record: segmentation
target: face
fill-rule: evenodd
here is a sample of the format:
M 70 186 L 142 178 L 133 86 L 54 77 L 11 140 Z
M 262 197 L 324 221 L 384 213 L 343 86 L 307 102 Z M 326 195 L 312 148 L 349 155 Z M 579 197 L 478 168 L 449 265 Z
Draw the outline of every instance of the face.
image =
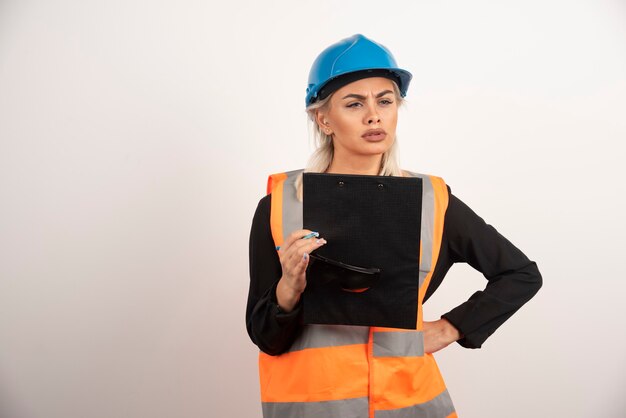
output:
M 331 96 L 327 109 L 320 109 L 317 114 L 317 122 L 323 131 L 332 135 L 335 154 L 345 156 L 365 156 L 380 155 L 389 149 L 395 139 L 396 131 L 398 106 L 392 81 L 382 77 L 373 77 L 358 80 L 339 89 Z

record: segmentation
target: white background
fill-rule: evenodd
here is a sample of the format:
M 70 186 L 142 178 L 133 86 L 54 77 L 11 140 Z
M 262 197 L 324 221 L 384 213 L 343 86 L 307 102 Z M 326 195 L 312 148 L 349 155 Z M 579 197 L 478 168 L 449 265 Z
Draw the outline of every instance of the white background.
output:
M 624 145 L 626 138 L 626 4 L 623 0 L 461 1 L 232 1 L 0 1 L 0 418 L 123 418 L 260 417 L 260 399 L 256 366 L 257 350 L 246 335 L 244 315 L 248 284 L 247 246 L 250 223 L 268 174 L 302 167 L 312 150 L 303 105 L 309 67 L 323 47 L 359 32 L 391 48 L 401 66 L 414 74 L 406 108 L 401 111 L 398 135 L 403 169 L 443 176 L 457 196 L 537 262 L 545 281 L 540 293 L 477 350 L 466 350 L 455 344 L 436 355 L 460 417 L 587 417 L 616 418 L 626 416 L 625 248 Z M 486 283 L 481 274 L 457 264 L 425 308 L 429 320 L 458 305 Z

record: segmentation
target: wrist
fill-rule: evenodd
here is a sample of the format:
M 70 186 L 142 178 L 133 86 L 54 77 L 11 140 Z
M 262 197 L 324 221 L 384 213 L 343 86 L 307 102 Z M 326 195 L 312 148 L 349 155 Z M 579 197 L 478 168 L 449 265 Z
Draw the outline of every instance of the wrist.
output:
M 276 299 L 279 307 L 282 312 L 288 313 L 292 311 L 295 307 L 299 301 L 301 293 L 288 286 L 283 278 L 281 278 L 278 283 L 276 289 Z
M 462 335 L 459 330 L 446 319 L 445 318 L 441 318 L 440 320 L 443 326 L 443 331 L 447 339 L 452 342 L 456 341 L 462 338 Z

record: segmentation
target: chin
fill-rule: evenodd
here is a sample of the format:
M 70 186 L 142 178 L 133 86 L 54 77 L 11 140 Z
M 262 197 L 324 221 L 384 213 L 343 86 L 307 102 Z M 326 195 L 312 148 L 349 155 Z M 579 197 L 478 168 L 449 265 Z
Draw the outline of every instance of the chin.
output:
M 363 147 L 363 152 L 364 154 L 373 155 L 380 155 L 386 152 L 391 148 L 392 144 L 390 143 L 371 143 L 373 144 L 369 144 L 365 147 Z

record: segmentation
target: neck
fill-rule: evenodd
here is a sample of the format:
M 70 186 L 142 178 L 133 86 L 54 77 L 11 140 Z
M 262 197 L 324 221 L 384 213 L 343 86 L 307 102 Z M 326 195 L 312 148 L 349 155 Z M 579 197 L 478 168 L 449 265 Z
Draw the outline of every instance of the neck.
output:
M 382 158 L 382 155 L 369 155 L 357 156 L 351 155 L 348 159 L 336 153 L 329 167 L 326 172 L 334 174 L 346 174 L 369 175 L 379 175 Z

